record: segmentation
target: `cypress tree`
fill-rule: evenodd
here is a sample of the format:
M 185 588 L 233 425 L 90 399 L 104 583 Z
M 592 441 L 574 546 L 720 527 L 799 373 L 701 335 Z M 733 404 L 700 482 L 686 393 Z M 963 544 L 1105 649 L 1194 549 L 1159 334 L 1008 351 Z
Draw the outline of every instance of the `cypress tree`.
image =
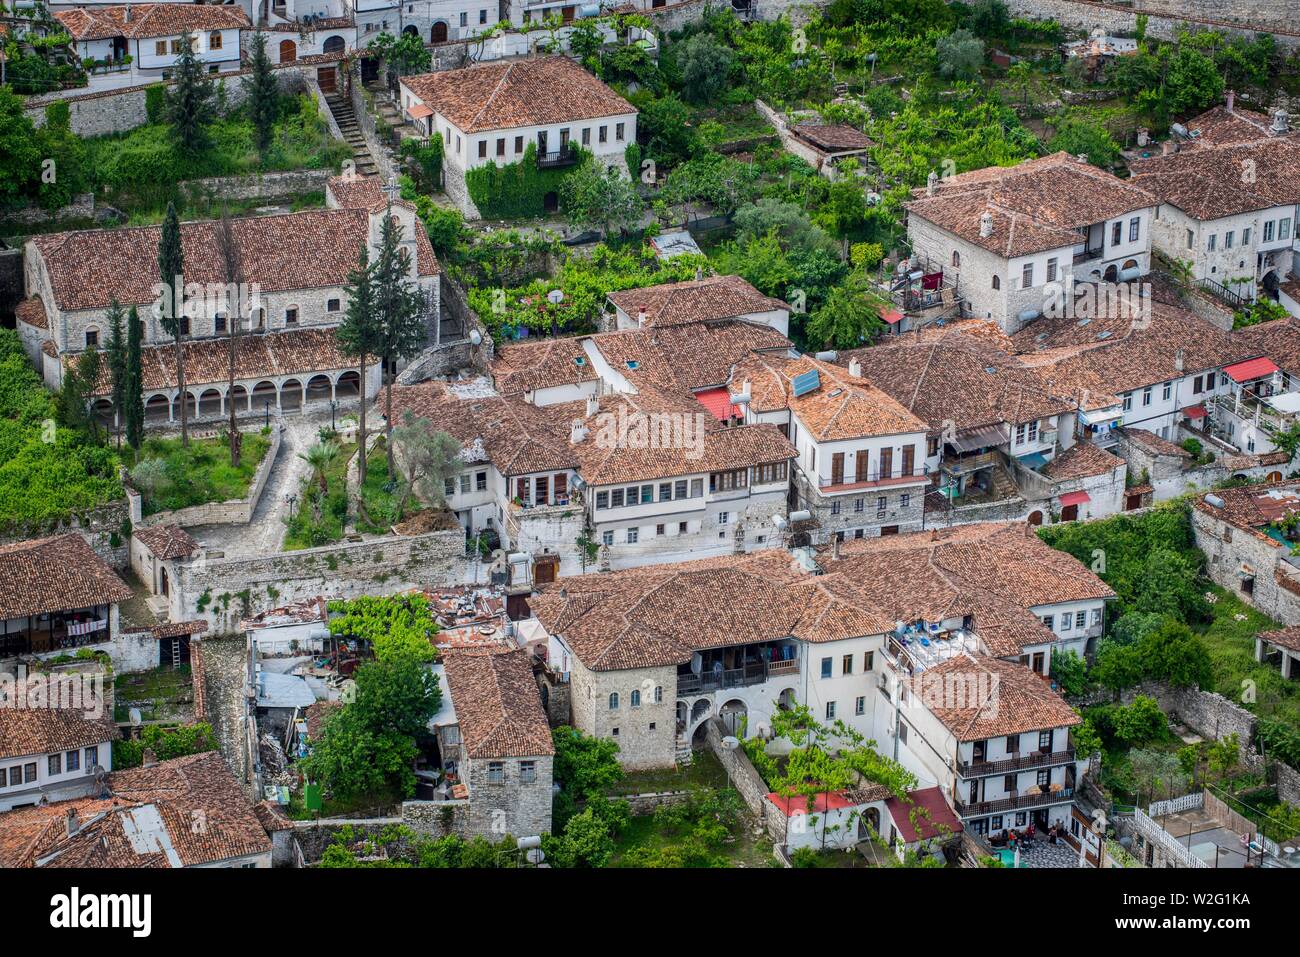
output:
M 184 286 L 183 271 L 184 259 L 179 220 L 174 203 L 169 202 L 162 227 L 159 250 L 159 268 L 161 280 L 168 300 L 163 304 L 160 321 L 165 331 L 174 338 L 176 373 L 180 405 L 180 415 L 182 446 L 188 446 L 187 404 L 182 341 L 184 330 Z
M 348 304 L 343 321 L 336 329 L 336 339 L 344 353 L 358 358 L 360 374 L 360 406 L 358 440 L 358 467 L 359 483 L 364 484 L 366 476 L 366 412 L 367 408 L 366 381 L 367 359 L 378 352 L 382 342 L 374 298 L 373 269 L 369 261 L 369 250 L 364 241 L 361 245 L 358 267 L 349 272 L 345 288 Z
M 172 137 L 182 154 L 191 159 L 202 153 L 210 144 L 206 126 L 214 119 L 215 88 L 203 64 L 193 50 L 193 37 L 187 30 L 180 39 L 181 50 L 174 67 L 174 86 L 167 96 L 166 116 L 171 128 Z
M 278 111 L 279 89 L 266 48 L 266 35 L 258 29 L 252 39 L 251 73 L 244 81 L 248 105 L 248 111 L 253 124 L 256 147 L 264 162 L 272 141 L 273 127 Z
M 374 298 L 381 341 L 379 351 L 384 361 L 386 423 L 385 427 L 387 460 L 390 479 L 395 477 L 394 452 L 392 445 L 392 390 L 395 364 L 400 360 L 414 357 L 428 344 L 428 329 L 425 314 L 425 301 L 417 286 L 410 279 L 410 253 L 401 248 L 402 226 L 392 215 L 386 215 L 381 228 L 381 248 L 373 270 Z
M 142 342 L 143 328 L 135 306 L 130 309 L 127 320 L 127 339 L 124 384 L 124 421 L 128 446 L 137 450 L 142 446 L 144 431 L 144 410 L 142 364 Z
M 126 395 L 127 355 L 127 346 L 123 325 L 125 316 L 124 311 L 117 299 L 112 298 L 106 317 L 109 327 L 109 335 L 107 349 L 107 362 L 110 378 L 110 400 L 118 426 L 116 430 L 118 447 L 121 446 L 122 425 L 124 421 L 124 400 Z

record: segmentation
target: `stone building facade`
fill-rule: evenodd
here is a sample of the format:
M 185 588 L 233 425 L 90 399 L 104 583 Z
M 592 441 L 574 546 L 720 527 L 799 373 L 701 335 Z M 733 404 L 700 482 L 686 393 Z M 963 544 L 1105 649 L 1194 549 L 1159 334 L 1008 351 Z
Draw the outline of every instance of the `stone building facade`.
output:
M 674 704 L 677 692 L 677 670 L 675 665 L 627 670 L 599 671 L 589 669 L 574 656 L 570 664 L 571 707 L 573 726 L 587 735 L 615 741 L 619 744 L 619 762 L 627 769 L 672 767 L 676 759 Z M 640 704 L 633 706 L 633 692 L 639 695 Z

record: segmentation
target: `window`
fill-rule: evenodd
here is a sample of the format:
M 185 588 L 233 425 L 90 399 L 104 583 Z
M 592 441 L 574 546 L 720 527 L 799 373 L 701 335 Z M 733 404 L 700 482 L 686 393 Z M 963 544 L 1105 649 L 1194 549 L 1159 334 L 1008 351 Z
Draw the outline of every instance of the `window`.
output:
M 1167 401 L 1171 398 L 1173 382 L 1165 382 L 1162 388 L 1162 400 Z
M 626 530 L 626 540 L 627 544 L 636 544 L 639 540 L 639 528 L 635 527 L 631 527 Z
M 1194 379 L 1192 388 L 1193 394 L 1198 394 L 1203 391 L 1202 380 L 1202 376 L 1196 376 Z
M 614 727 L 611 732 L 612 736 L 616 738 L 619 736 L 619 727 Z
M 1051 730 L 1040 731 L 1038 746 L 1040 751 L 1046 752 L 1050 752 L 1052 748 L 1052 742 L 1053 734 Z
M 826 703 L 825 714 L 827 721 L 833 721 L 836 717 L 836 702 L 832 701 Z
M 1048 615 L 1042 617 L 1043 624 L 1050 629 L 1054 629 L 1054 623 L 1055 619 L 1054 615 Z
M 467 12 L 461 12 L 459 16 L 459 27 L 467 27 Z
M 298 321 L 298 307 L 288 307 L 285 312 L 285 325 L 296 325 Z
M 1284 217 L 1279 221 L 1278 234 L 1279 240 L 1286 240 L 1290 238 L 1292 221 L 1290 217 Z
M 1134 216 L 1129 223 L 1129 242 L 1135 242 L 1139 239 L 1140 229 L 1140 218 Z
M 1217 234 L 1209 234 L 1207 241 L 1207 251 L 1215 251 L 1217 247 Z
M 1011 735 L 1006 737 L 1006 752 L 1009 754 L 1019 754 L 1019 735 Z
M 842 675 L 851 675 L 853 672 L 853 655 L 847 654 L 842 657 Z
M 520 154 L 524 152 L 524 136 L 516 136 L 515 139 L 514 150 L 515 154 Z
M 951 259 L 951 263 L 953 267 L 960 267 L 960 254 L 958 250 L 954 250 Z
M 1022 270 L 1022 288 L 1030 288 L 1033 284 L 1034 267 L 1033 263 L 1026 263 Z
M 662 686 L 656 686 L 654 690 L 654 704 L 661 704 L 663 700 L 663 690 Z
M 765 484 L 785 481 L 787 477 L 787 464 L 783 462 L 762 465 L 756 466 L 756 483 Z
M 1149 386 L 1144 388 L 1142 398 L 1142 405 L 1145 407 L 1151 404 L 1153 390 L 1151 386 Z
M 1057 279 L 1058 265 L 1058 258 L 1050 258 L 1047 262 L 1047 269 L 1046 282 L 1053 282 Z
M 1263 242 L 1267 243 L 1272 241 L 1274 237 L 1275 224 L 1272 220 L 1264 224 Z
M 641 486 L 640 492 L 640 502 L 643 504 L 653 503 L 654 499 L 654 486 L 649 484 Z
M 1047 787 L 1050 783 L 1050 769 L 1039 769 L 1036 774 L 1036 783 L 1040 788 Z
M 602 533 L 602 541 L 604 545 L 611 546 L 614 544 L 614 534 L 612 530 L 609 530 Z
M 609 710 L 618 710 L 619 706 L 619 694 L 616 691 L 608 696 L 608 704 Z
M 609 507 L 609 495 L 608 491 L 599 491 L 596 495 L 596 509 L 604 509 Z
M 456 488 L 455 478 L 449 477 L 444 479 L 444 492 L 445 496 L 451 496 L 455 494 Z
M 876 503 L 877 512 L 882 513 L 887 509 L 887 496 L 881 496 L 877 498 Z
M 1123 394 L 1122 408 L 1124 412 L 1131 411 L 1133 398 L 1131 393 Z
M 327 301 L 327 312 L 336 312 L 340 311 L 341 303 L 339 298 L 332 298 Z
M 1073 620 L 1073 616 L 1067 612 L 1061 614 L 1060 630 L 1063 632 L 1071 630 Z
M 581 144 L 585 147 L 590 145 L 591 137 L 591 128 L 583 128 L 581 134 Z
M 536 761 L 520 761 L 520 784 L 530 784 L 536 782 Z
M 85 334 L 86 348 L 94 348 L 98 346 L 98 331 L 95 329 L 88 329 Z
M 476 473 L 475 479 L 476 489 L 478 491 L 484 491 L 487 487 L 487 474 L 485 471 Z
M 486 24 L 487 20 L 487 10 L 480 10 L 480 15 L 479 22 L 481 25 Z
M 998 275 L 994 275 L 991 282 L 993 290 L 1000 290 L 1000 278 Z
M 606 143 L 608 138 L 608 127 L 603 125 L 598 128 L 598 141 L 601 143 Z
M 639 708 L 641 705 L 641 694 L 639 690 L 632 690 L 630 698 L 630 706 L 634 708 Z
M 999 831 L 1003 829 L 1003 815 L 994 815 L 990 821 L 990 831 Z M 1008 790 L 1014 790 L 1014 782 L 1013 787 Z
M 1103 611 L 1100 609 L 1094 609 L 1091 613 L 1091 621 L 1093 626 L 1099 626 L 1102 624 L 1103 616 Z
M 224 333 L 227 329 L 225 316 L 221 314 L 217 314 L 214 318 L 214 328 L 216 333 Z
M 900 720 L 898 730 L 898 734 L 900 741 L 904 744 L 906 744 L 908 740 L 908 726 Z
M 1028 432 L 1028 442 L 1037 442 L 1039 425 L 1038 421 L 1034 421 L 1029 423 Z
M 709 492 L 725 492 L 747 487 L 748 477 L 748 469 L 738 469 L 725 472 L 711 473 L 709 479 Z
M 688 484 L 686 480 L 679 480 L 675 482 L 674 493 L 674 498 L 680 499 L 688 497 Z
M 1225 233 L 1224 249 L 1232 249 L 1234 245 L 1235 231 L 1230 230 Z
M 1111 245 L 1114 246 L 1120 245 L 1122 241 L 1122 231 L 1123 225 L 1121 221 L 1116 221 L 1112 226 Z
M 624 500 L 625 490 L 621 488 L 612 490 L 611 495 L 611 506 L 615 508 L 622 507 L 624 504 Z
M 56 776 L 62 773 L 62 755 L 57 753 L 48 756 L 47 771 L 50 776 Z
M 854 513 L 860 513 L 864 511 L 865 500 L 862 498 L 857 498 L 854 503 Z
M 209 34 L 209 50 L 218 50 L 222 49 L 223 43 L 223 39 L 222 34 L 218 31 L 214 31 Z
M 478 158 L 486 158 L 487 154 L 487 147 L 488 145 L 486 140 L 480 140 L 478 143 Z
M 625 134 L 625 124 L 620 122 L 615 125 L 615 139 L 620 142 L 624 140 Z
M 1076 613 L 1075 618 L 1075 627 L 1079 629 L 1086 628 L 1087 612 L 1082 610 Z
M 874 656 L 874 652 L 868 651 L 863 654 L 864 660 L 864 665 L 863 669 L 865 672 L 869 672 L 873 670 Z
M 910 504 L 910 493 L 904 493 L 900 495 L 900 507 L 904 509 L 908 508 Z
M 496 155 L 503 158 L 506 154 L 506 139 L 503 137 L 498 137 L 496 141 Z
M 159 40 L 155 42 L 155 56 L 165 56 L 167 53 L 167 41 L 163 40 Z
M 1019 445 L 1025 442 L 1027 434 L 1027 428 L 1025 424 L 1021 424 L 1016 427 L 1015 444 Z
M 718 518 L 717 520 L 719 526 L 729 524 L 729 512 L 723 511 L 718 514 Z
M 1244 247 L 1250 244 L 1251 236 L 1251 228 L 1248 227 L 1243 229 L 1241 242 Z
M 86 770 L 90 772 L 98 763 L 98 748 L 94 746 L 85 749 L 84 753 Z M 32 780 L 35 776 L 35 764 L 30 766 L 32 769 Z
M 836 500 L 832 502 L 831 511 L 831 515 L 836 515 L 840 514 L 842 505 L 840 501 Z
M 1014 794 L 1017 789 L 1017 774 L 1006 774 L 1004 777 L 1004 789 L 1006 792 Z M 1000 817 L 994 820 L 1001 821 Z
M 858 696 L 855 701 L 855 716 L 863 716 L 865 712 L 865 696 Z
M 496 761 L 488 762 L 487 784 L 504 784 L 505 780 L 505 775 L 504 762 Z
M 1189 229 L 1186 234 L 1186 244 L 1188 249 L 1194 248 L 1194 235 L 1193 231 Z
M 664 524 L 656 524 L 656 536 L 663 536 L 666 532 L 666 528 Z
M 467 474 L 463 474 L 459 476 L 459 489 L 462 494 L 468 494 L 470 490 L 470 476 Z
M 65 771 L 70 772 L 75 771 L 80 769 L 80 753 L 77 751 L 70 751 L 65 753 Z
M 821 659 L 820 668 L 820 676 L 823 678 L 830 678 L 832 675 L 832 671 L 833 659 L 830 657 L 825 657 Z

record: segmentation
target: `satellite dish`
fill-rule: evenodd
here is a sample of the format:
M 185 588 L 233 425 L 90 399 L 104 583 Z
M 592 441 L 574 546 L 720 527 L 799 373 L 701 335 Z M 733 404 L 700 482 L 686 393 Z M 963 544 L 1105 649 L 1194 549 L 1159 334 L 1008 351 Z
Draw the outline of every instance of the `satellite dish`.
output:
M 131 725 L 137 727 L 142 724 L 142 714 L 140 709 L 136 707 L 129 708 L 129 718 Z
M 555 289 L 548 292 L 547 297 L 548 301 L 557 305 L 563 301 L 564 297 L 563 291 L 559 289 Z
M 740 746 L 740 742 L 738 738 L 729 734 L 728 736 L 722 738 L 721 743 L 723 748 L 730 751 L 736 751 Z

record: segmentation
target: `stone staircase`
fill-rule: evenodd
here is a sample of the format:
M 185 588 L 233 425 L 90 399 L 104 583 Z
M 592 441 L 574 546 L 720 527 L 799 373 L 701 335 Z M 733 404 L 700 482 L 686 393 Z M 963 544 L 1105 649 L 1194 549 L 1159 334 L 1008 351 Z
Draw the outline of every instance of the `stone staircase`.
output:
M 683 735 L 679 734 L 676 737 L 676 752 L 675 756 L 678 766 L 685 766 L 691 764 L 693 759 L 693 752 L 689 742 Z
M 325 94 L 325 99 L 346 142 L 352 150 L 357 174 L 364 176 L 370 176 L 378 174 L 378 169 L 363 135 L 351 101 L 337 93 Z
M 1020 496 L 1020 490 L 1013 479 L 1003 466 L 999 465 L 991 470 L 990 501 L 999 501 Z

